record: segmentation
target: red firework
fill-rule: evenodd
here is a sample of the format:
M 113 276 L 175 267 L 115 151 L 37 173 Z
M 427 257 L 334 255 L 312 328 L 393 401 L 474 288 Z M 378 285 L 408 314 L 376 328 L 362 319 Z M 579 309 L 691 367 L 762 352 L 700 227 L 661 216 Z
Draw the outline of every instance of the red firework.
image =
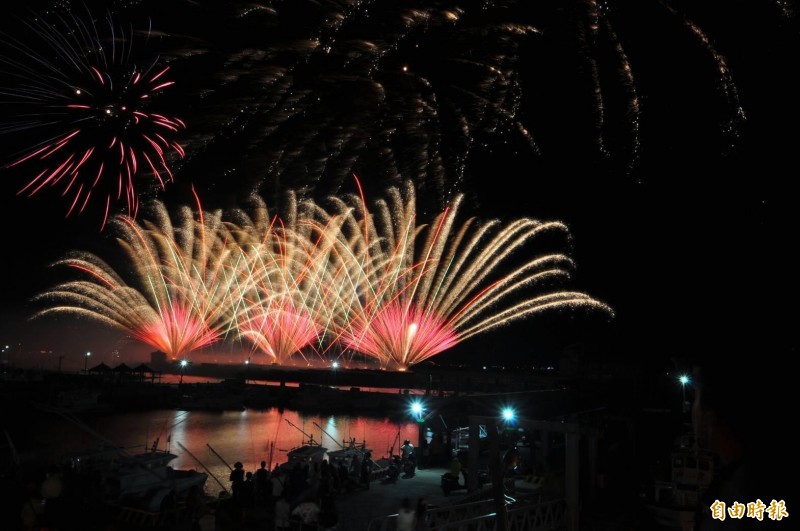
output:
M 142 63 L 135 62 L 132 43 L 123 32 L 116 31 L 109 15 L 107 22 L 108 36 L 101 38 L 101 31 L 93 23 L 87 24 L 70 12 L 52 22 L 37 17 L 36 22 L 24 22 L 40 42 L 8 44 L 11 51 L 0 58 L 11 81 L 6 92 L 13 106 L 15 116 L 6 123 L 5 130 L 19 134 L 19 139 L 27 143 L 5 168 L 18 168 L 30 177 L 18 193 L 32 196 L 47 188 L 57 188 L 68 203 L 67 216 L 85 211 L 90 203 L 103 204 L 103 225 L 115 203 L 124 202 L 130 215 L 136 216 L 139 201 L 138 180 L 148 176 L 162 188 L 174 178 L 169 164 L 172 157 L 182 158 L 185 152 L 174 136 L 185 127 L 183 120 L 155 110 L 160 94 L 175 83 L 168 79 L 169 66 L 159 65 L 158 59 Z

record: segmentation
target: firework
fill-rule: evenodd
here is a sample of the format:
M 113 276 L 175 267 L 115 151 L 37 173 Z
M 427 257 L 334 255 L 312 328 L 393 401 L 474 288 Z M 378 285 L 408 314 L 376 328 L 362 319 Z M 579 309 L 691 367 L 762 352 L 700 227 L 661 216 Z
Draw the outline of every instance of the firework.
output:
M 243 211 L 233 213 L 230 226 L 240 251 L 240 275 L 242 302 L 237 307 L 234 320 L 239 337 L 248 341 L 257 349 L 269 356 L 274 363 L 288 364 L 292 356 L 298 354 L 305 359 L 305 350 L 321 355 L 320 341 L 336 308 L 326 295 L 333 284 L 325 257 L 325 250 L 314 243 L 314 224 L 305 222 L 308 213 L 299 212 L 295 194 L 289 192 L 288 210 L 283 219 L 270 215 L 262 198 L 255 196 L 251 199 L 251 215 Z
M 56 188 L 68 203 L 67 215 L 83 212 L 91 202 L 101 204 L 104 213 L 103 224 L 117 202 L 124 202 L 131 217 L 137 213 L 141 177 L 152 177 L 162 189 L 173 177 L 169 160 L 185 155 L 175 136 L 185 127 L 182 120 L 158 109 L 159 95 L 173 85 L 168 67 L 157 59 L 141 62 L 132 31 L 127 32 L 117 27 L 109 14 L 104 23 L 96 23 L 90 12 L 81 17 L 69 10 L 59 16 L 37 16 L 22 20 L 22 26 L 30 31 L 27 40 L 18 41 L 7 35 L 3 43 L 8 51 L 0 57 L 0 68 L 7 81 L 2 93 L 12 114 L 0 131 L 13 134 L 15 141 L 28 142 L 5 168 L 16 168 L 29 177 L 18 193 L 32 196 L 48 188 Z M 36 40 L 29 43 L 31 34 Z
M 299 203 L 292 193 L 285 218 L 270 216 L 263 200 L 256 196 L 252 214 L 236 209 L 224 221 L 221 211 L 195 214 L 184 206 L 175 225 L 163 205 L 157 202 L 151 216 L 139 223 L 123 215 L 112 220 L 135 277 L 129 283 L 98 257 L 83 252 L 59 262 L 87 274 L 88 280 L 63 283 L 38 298 L 58 302 L 38 314 L 65 312 L 86 316 L 114 326 L 176 358 L 226 337 L 246 340 L 276 363 L 289 364 L 294 355 L 321 354 L 335 346 L 372 356 L 382 367 L 404 370 L 475 335 L 546 310 L 588 308 L 612 313 L 607 306 L 583 293 L 559 289 L 574 266 L 566 254 L 538 252 L 533 244 L 547 233 L 569 234 L 563 223 L 521 219 L 505 224 L 495 220 L 481 224 L 474 218 L 456 226 L 461 197 L 428 224 L 418 224 L 414 188 L 408 181 L 403 189 L 394 188 L 370 210 L 363 196 L 331 199 L 327 207 L 308 200 Z
M 472 4 L 467 12 L 457 4 L 430 5 L 351 1 L 323 4 L 301 1 L 255 9 L 248 6 L 232 12 L 203 5 L 188 20 L 212 18 L 226 21 L 207 32 L 173 32 L 164 51 L 176 67 L 189 62 L 199 74 L 190 98 L 200 113 L 185 143 L 187 156 L 179 168 L 193 175 L 225 172 L 241 190 L 276 189 L 314 190 L 318 197 L 338 192 L 354 170 L 371 176 L 377 183 L 401 173 L 428 187 L 438 200 L 451 196 L 463 179 L 465 164 L 479 136 L 513 137 L 533 149 L 536 145 L 517 117 L 522 93 L 518 78 L 519 47 L 536 31 L 532 25 L 516 22 L 495 6 Z M 220 61 L 221 47 L 229 52 Z M 493 10 L 488 17 L 483 8 Z
M 165 46 L 174 65 L 189 64 L 200 73 L 188 98 L 199 111 L 187 143 L 187 158 L 179 167 L 192 174 L 226 174 L 226 183 L 249 191 L 292 189 L 321 195 L 339 193 L 353 172 L 369 176 L 369 181 L 401 185 L 400 174 L 426 191 L 425 201 L 435 195 L 437 210 L 471 186 L 483 185 L 469 168 L 499 154 L 519 156 L 534 161 L 552 156 L 560 165 L 562 157 L 588 158 L 620 173 L 631 173 L 642 150 L 644 99 L 649 99 L 650 121 L 675 119 L 674 109 L 696 118 L 711 116 L 712 127 L 724 133 L 719 146 L 729 146 L 746 116 L 724 50 L 696 20 L 708 19 L 701 7 L 659 1 L 631 4 L 614 0 L 581 2 L 438 2 L 434 5 L 384 1 L 302 2 L 234 7 L 199 5 L 184 19 L 225 21 L 197 30 L 175 31 Z M 692 98 L 713 101 L 701 117 L 672 90 L 666 96 L 646 90 L 664 78 L 676 77 L 692 88 Z M 680 71 L 651 50 L 651 38 L 673 54 Z M 659 119 L 655 102 L 671 109 Z M 791 16 L 787 10 L 774 9 L 776 17 Z
M 79 252 L 58 262 L 56 266 L 67 266 L 86 276 L 85 280 L 64 282 L 36 297 L 48 303 L 48 307 L 36 314 L 37 318 L 54 313 L 65 313 L 85 317 L 114 327 L 147 344 L 176 358 L 219 341 L 229 330 L 235 306 L 239 303 L 236 246 L 231 246 L 220 213 L 200 213 L 198 220 L 189 208 L 180 209 L 175 225 L 163 204 L 154 202 L 150 219 L 138 222 L 128 216 L 118 216 L 112 219 L 112 226 L 118 234 L 118 242 L 125 255 L 130 274 L 127 280 L 105 261 L 91 253 Z
M 524 218 L 505 224 L 497 220 L 481 223 L 473 217 L 460 226 L 456 223 L 462 198 L 458 196 L 449 207 L 428 224 L 418 224 L 414 186 L 409 182 L 402 188 L 390 189 L 387 200 L 377 201 L 374 209 L 368 210 L 362 196 L 345 200 L 331 198 L 335 206 L 332 216 L 349 218 L 347 222 L 340 222 L 343 263 L 349 264 L 339 297 L 340 311 L 333 322 L 337 339 L 347 348 L 372 356 L 384 367 L 404 370 L 475 335 L 547 310 L 585 308 L 611 313 L 609 307 L 584 293 L 559 289 L 573 269 L 572 259 L 561 253 L 546 253 L 536 250 L 535 243 L 550 232 L 568 236 L 567 226 L 559 222 L 545 222 Z

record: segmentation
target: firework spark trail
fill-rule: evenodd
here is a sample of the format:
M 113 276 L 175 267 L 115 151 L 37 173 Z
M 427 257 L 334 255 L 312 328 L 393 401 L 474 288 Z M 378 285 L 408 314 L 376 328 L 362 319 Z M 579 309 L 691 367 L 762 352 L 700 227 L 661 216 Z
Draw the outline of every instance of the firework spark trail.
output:
M 298 204 L 293 193 L 289 195 L 289 211 L 285 220 L 270 216 L 262 199 L 254 196 L 251 201 L 255 204 L 252 217 L 244 211 L 237 211 L 231 224 L 231 232 L 235 235 L 243 260 L 244 275 L 240 275 L 244 303 L 237 310 L 234 317 L 239 336 L 251 342 L 255 348 L 270 356 L 273 362 L 286 365 L 294 354 L 299 354 L 305 359 L 305 346 L 318 353 L 318 342 L 329 319 L 327 315 L 332 308 L 323 295 L 330 280 L 319 274 L 320 261 L 314 256 L 320 251 L 313 246 L 310 232 L 312 225 L 299 222 Z
M 0 64 L 9 82 L 3 91 L 14 114 L 3 127 L 3 133 L 24 134 L 33 144 L 23 147 L 5 168 L 20 168 L 34 175 L 19 189 L 19 194 L 36 195 L 46 188 L 58 188 L 68 200 L 67 216 L 84 212 L 89 202 L 101 202 L 107 214 L 113 204 L 122 201 L 127 205 L 127 213 L 135 216 L 138 206 L 137 180 L 150 174 L 162 188 L 173 179 L 169 157 L 182 157 L 186 153 L 173 137 L 186 126 L 181 119 L 149 110 L 160 93 L 175 83 L 165 77 L 169 67 L 158 66 L 158 58 L 141 68 L 133 62 L 133 43 L 124 31 L 117 31 L 109 13 L 107 20 L 107 34 L 101 33 L 88 10 L 85 16 L 87 22 L 70 10 L 49 22 L 47 17 L 39 16 L 32 22 L 21 22 L 39 42 L 17 42 L 4 34 L 4 43 L 11 52 L 0 57 Z
M 277 363 L 288 364 L 296 354 L 304 358 L 309 349 L 319 356 L 336 345 L 373 357 L 382 367 L 403 370 L 448 349 L 474 335 L 545 310 L 590 309 L 611 313 L 609 307 L 583 293 L 559 290 L 558 285 L 568 279 L 573 261 L 561 253 L 540 253 L 515 264 L 516 256 L 529 256 L 527 245 L 546 232 L 569 233 L 562 223 L 520 219 L 504 225 L 496 220 L 484 223 L 472 218 L 457 226 L 461 197 L 428 224 L 418 224 L 414 186 L 409 180 L 402 189 L 393 188 L 369 210 L 363 195 L 331 198 L 327 207 L 308 200 L 299 203 L 291 193 L 286 219 L 270 216 L 263 200 L 255 196 L 252 214 L 238 209 L 225 219 L 221 211 L 205 212 L 182 207 L 173 220 L 163 203 L 155 202 L 149 215 L 139 223 L 126 215 L 113 218 L 119 244 L 132 265 L 134 280 L 128 284 L 98 257 L 85 252 L 58 262 L 88 275 L 90 280 L 63 283 L 37 297 L 58 303 L 40 312 L 38 316 L 62 312 L 86 316 L 116 327 L 175 358 L 229 337 L 246 340 Z
M 90 276 L 88 280 L 63 283 L 36 297 L 54 304 L 36 314 L 37 318 L 54 313 L 66 313 L 84 316 L 123 330 L 135 338 L 176 358 L 216 342 L 230 332 L 231 317 L 239 301 L 235 246 L 231 246 L 219 212 L 204 215 L 201 223 L 195 220 L 190 208 L 181 209 L 175 225 L 163 204 L 154 203 L 150 218 L 139 223 L 127 216 L 116 216 L 111 224 L 118 232 L 118 243 L 129 261 L 133 274 L 131 281 L 127 282 L 101 259 L 89 253 L 79 253 L 56 264 L 68 266 Z
M 649 95 L 637 87 L 637 76 L 659 66 L 635 50 L 642 38 L 636 31 L 623 32 L 624 25 L 634 23 L 640 8 L 675 30 L 664 46 L 694 44 L 693 49 L 710 53 L 722 90 L 712 87 L 714 99 L 721 93 L 733 117 L 728 126 L 733 130 L 745 117 L 724 55 L 713 46 L 707 32 L 691 21 L 692 7 L 684 14 L 666 0 L 635 6 L 613 0 L 544 3 L 464 1 L 422 5 L 418 3 L 349 0 L 341 2 L 276 2 L 264 8 L 220 8 L 213 13 L 230 25 L 237 38 L 229 40 L 210 31 L 201 45 L 196 38 L 183 50 L 177 40 L 170 55 L 177 65 L 183 57 L 212 56 L 220 47 L 215 38 L 226 39 L 224 69 L 210 67 L 201 93 L 203 113 L 221 121 L 189 138 L 185 171 L 209 163 L 248 179 L 243 191 L 292 187 L 300 193 L 338 194 L 353 172 L 399 184 L 396 174 L 415 179 L 419 188 L 435 192 L 438 210 L 464 190 L 470 164 L 484 154 L 511 147 L 515 152 L 547 157 L 548 138 L 537 118 L 560 127 L 571 118 L 590 132 L 585 138 L 605 162 L 631 174 L 641 153 L 641 101 Z M 574 85 L 561 93 L 580 95 L 579 102 L 527 97 L 526 92 L 567 76 Z M 552 59 L 537 60 L 536 43 L 557 44 L 560 49 L 541 48 Z M 568 106 L 591 113 L 590 118 L 570 115 Z M 553 70 L 528 71 L 525 64 L 540 64 Z
M 670 13 L 681 20 L 683 24 L 696 38 L 699 43 L 701 43 L 707 52 L 713 59 L 717 69 L 720 84 L 729 105 L 735 112 L 730 121 L 729 132 L 735 133 L 739 125 L 747 119 L 745 111 L 739 100 L 738 89 L 734 81 L 725 57 L 719 53 L 704 30 L 687 17 L 681 14 L 671 5 L 665 0 L 660 0 L 660 4 Z
M 365 241 L 356 243 L 349 240 L 353 265 L 349 277 L 356 279 L 347 285 L 356 291 L 341 302 L 342 312 L 336 322 L 336 335 L 347 347 L 373 357 L 383 366 L 404 370 L 478 333 L 545 310 L 585 308 L 612 313 L 606 305 L 583 293 L 558 291 L 555 284 L 569 277 L 572 262 L 563 253 L 545 254 L 515 265 L 513 261 L 539 234 L 551 231 L 567 232 L 562 223 L 523 219 L 504 225 L 497 221 L 481 224 L 472 219 L 455 228 L 461 197 L 428 225 L 417 225 L 413 186 L 408 182 L 403 189 L 390 189 L 388 201 L 377 201 L 374 211 L 366 211 L 365 206 L 334 210 L 340 215 L 353 215 L 364 211 L 363 217 L 344 224 L 355 228 L 344 232 L 363 237 Z M 364 198 L 349 197 L 351 204 Z M 510 302 L 515 311 L 504 311 Z
M 458 5 L 414 6 L 376 2 L 349 1 L 336 3 L 274 4 L 269 11 L 244 9 L 230 20 L 244 45 L 234 45 L 226 58 L 224 71 L 208 70 L 211 84 L 202 89 L 203 109 L 216 116 L 232 117 L 216 130 L 201 130 L 187 139 L 187 157 L 180 167 L 188 171 L 215 150 L 215 146 L 231 147 L 231 137 L 240 139 L 231 149 L 244 155 L 232 165 L 245 176 L 259 175 L 259 182 L 242 184 L 246 192 L 277 183 L 298 190 L 317 187 L 321 193 L 336 193 L 352 172 L 368 164 L 381 169 L 368 174 L 389 177 L 385 167 L 388 156 L 403 175 L 412 175 L 444 197 L 450 197 L 463 178 L 464 165 L 472 146 L 472 136 L 483 131 L 489 133 L 503 123 L 503 132 L 531 137 L 516 117 L 521 91 L 515 66 L 520 59 L 519 47 L 533 28 L 504 18 L 504 9 L 495 9 L 488 27 L 478 2 L 468 2 L 467 15 Z M 164 52 L 178 65 L 184 56 L 195 60 L 200 46 L 193 46 L 191 54 L 181 51 L 181 42 L 175 41 L 173 52 Z M 213 34 L 207 37 L 207 54 L 211 56 L 216 48 Z M 429 169 L 427 160 L 446 170 L 442 172 Z M 291 22 L 302 13 L 302 20 Z
M 32 140 L 12 162 L 32 176 L 22 193 L 39 193 L 54 186 L 67 193 L 69 213 L 76 213 L 96 202 L 110 212 L 117 200 L 128 204 L 129 214 L 135 215 L 140 175 L 159 193 L 168 182 L 200 167 L 215 180 L 218 174 L 247 193 L 265 185 L 336 194 L 354 171 L 370 175 L 376 181 L 399 174 L 438 194 L 437 210 L 462 191 L 472 156 L 509 144 L 546 156 L 547 139 L 533 116 L 545 118 L 554 109 L 570 103 L 583 110 L 583 101 L 565 102 L 523 97 L 530 86 L 563 77 L 563 71 L 542 71 L 525 80 L 529 46 L 545 35 L 561 45 L 552 64 L 570 64 L 576 51 L 583 66 L 574 81 L 582 87 L 574 92 L 588 96 L 592 114 L 590 142 L 613 163 L 620 157 L 630 172 L 640 153 L 639 102 L 649 94 L 637 92 L 634 74 L 647 67 L 637 58 L 635 32 L 617 34 L 615 26 L 635 15 L 632 7 L 614 0 L 566 3 L 447 1 L 432 5 L 374 0 L 347 0 L 340 2 L 278 2 L 256 6 L 193 4 L 150 44 L 158 43 L 163 61 L 138 62 L 145 68 L 132 68 L 140 49 L 132 45 L 134 33 L 82 22 L 70 11 L 52 24 L 31 24 L 39 41 L 34 45 L 3 43 L 13 52 L 1 58 L 3 69 L 16 84 L 2 91 L 24 110 L 0 127 L 4 133 L 24 132 Z M 689 5 L 685 15 L 666 0 L 657 0 L 644 7 L 663 19 L 680 21 L 677 39 L 692 40 L 711 56 L 725 101 L 734 116 L 727 125 L 732 132 L 746 118 L 727 60 L 707 31 L 692 21 Z M 129 112 L 119 111 L 122 88 L 144 96 L 173 90 L 166 75 L 180 75 L 182 67 L 197 73 L 181 100 L 196 111 L 184 149 L 174 139 L 185 129 L 182 121 L 151 109 L 164 98 L 130 99 Z M 616 122 L 627 124 L 629 145 L 617 155 L 611 133 Z M 790 2 L 772 1 L 776 16 L 793 17 Z M 136 3 L 158 15 L 159 3 Z M 100 98 L 118 98 L 109 107 L 99 103 Z M 610 76 L 605 61 L 610 61 L 616 73 Z M 162 62 L 174 68 L 163 75 Z M 212 19 L 204 33 L 198 26 Z
M 528 247 L 548 232 L 569 236 L 565 224 L 524 218 L 504 224 L 497 220 L 481 223 L 473 217 L 457 225 L 462 196 L 428 223 L 418 223 L 414 185 L 408 180 L 402 189 L 393 188 L 369 210 L 364 195 L 330 197 L 327 206 L 290 194 L 285 218 L 270 215 L 262 198 L 254 197 L 250 213 L 237 208 L 227 218 L 222 212 L 182 207 L 173 219 L 162 203 L 155 202 L 149 215 L 139 222 L 127 216 L 115 216 L 112 225 L 118 232 L 118 243 L 131 265 L 135 277 L 129 284 L 100 258 L 85 252 L 58 262 L 89 276 L 89 280 L 63 283 L 37 297 L 55 303 L 37 315 L 63 312 L 86 316 L 116 327 L 176 358 L 226 338 L 243 339 L 278 363 L 289 364 L 297 354 L 308 362 L 308 352 L 321 356 L 335 345 L 373 357 L 382 367 L 404 370 L 477 334 L 545 310 L 588 309 L 612 314 L 607 306 L 584 293 L 559 290 L 574 265 L 567 255 L 537 251 Z

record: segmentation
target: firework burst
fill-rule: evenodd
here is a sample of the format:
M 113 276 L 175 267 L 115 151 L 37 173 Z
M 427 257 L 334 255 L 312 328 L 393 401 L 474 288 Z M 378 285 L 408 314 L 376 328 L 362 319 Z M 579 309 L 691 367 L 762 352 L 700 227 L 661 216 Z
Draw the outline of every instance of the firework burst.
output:
M 350 218 L 339 226 L 348 253 L 341 253 L 349 267 L 341 285 L 348 289 L 340 299 L 341 310 L 334 321 L 336 338 L 346 347 L 373 357 L 383 366 L 404 370 L 475 335 L 546 310 L 586 308 L 611 313 L 609 307 L 584 293 L 561 290 L 558 286 L 568 279 L 574 263 L 563 253 L 543 253 L 532 245 L 550 232 L 568 236 L 567 227 L 559 222 L 542 222 L 526 218 L 504 224 L 497 220 L 481 223 L 473 217 L 460 225 L 456 224 L 462 197 L 457 197 L 449 207 L 428 224 L 418 224 L 414 186 L 407 182 L 405 187 L 390 189 L 387 200 L 378 200 L 373 211 L 368 210 L 362 197 L 351 197 L 347 200 L 333 199 L 335 216 Z
M 48 307 L 35 315 L 39 317 L 55 313 L 65 313 L 86 317 L 114 327 L 175 358 L 217 342 L 229 332 L 232 315 L 241 299 L 237 291 L 240 283 L 237 277 L 239 255 L 221 220 L 221 212 L 200 214 L 197 220 L 189 208 L 180 209 L 175 225 L 163 204 L 154 202 L 150 218 L 139 223 L 128 216 L 118 216 L 112 219 L 112 226 L 118 232 L 118 242 L 126 257 L 131 277 L 127 281 L 105 261 L 90 253 L 77 253 L 55 264 L 69 267 L 86 276 L 85 280 L 65 282 L 41 294 L 36 299 L 48 301 Z
M 13 134 L 14 140 L 27 143 L 5 168 L 17 168 L 29 177 L 18 193 L 32 196 L 47 188 L 56 188 L 68 203 L 67 215 L 83 212 L 90 203 L 97 202 L 103 209 L 103 224 L 117 202 L 124 202 L 130 216 L 135 216 L 138 208 L 140 179 L 145 176 L 153 178 L 162 189 L 173 177 L 169 161 L 185 154 L 175 136 L 186 126 L 182 120 L 158 110 L 159 95 L 173 85 L 168 68 L 156 58 L 139 63 L 132 30 L 127 32 L 117 27 L 109 14 L 104 23 L 98 23 L 90 13 L 80 17 L 68 9 L 63 15 L 39 16 L 22 20 L 22 25 L 38 40 L 28 43 L 29 39 L 18 41 L 6 34 L 4 44 L 8 51 L 0 57 L 0 68 L 8 81 L 2 91 L 6 104 L 13 112 L 0 131 Z
M 232 12 L 199 5 L 197 18 L 215 17 L 227 23 L 188 41 L 180 31 L 172 32 L 170 61 L 177 66 L 189 62 L 201 73 L 193 96 L 205 117 L 186 140 L 187 157 L 179 167 L 193 175 L 212 170 L 232 176 L 246 191 L 293 188 L 300 193 L 313 189 L 318 195 L 335 194 L 355 170 L 380 182 L 400 173 L 414 178 L 440 199 L 452 196 L 463 179 L 467 159 L 481 136 L 514 137 L 535 150 L 535 143 L 517 117 L 521 93 L 517 65 L 524 40 L 537 31 L 532 25 L 515 22 L 501 7 L 471 2 L 468 10 L 454 3 L 430 5 L 351 1 L 322 4 L 302 1 L 289 3 L 275 3 L 257 10 L 247 6 Z M 220 61 L 221 48 L 228 52 Z
M 655 138 L 658 128 L 642 129 L 646 112 L 651 123 L 675 119 L 673 111 L 659 116 L 657 107 L 667 106 L 722 132 L 719 148 L 729 149 L 746 115 L 725 49 L 703 25 L 709 16 L 698 6 L 658 0 L 636 3 L 607 0 L 568 2 L 473 1 L 420 3 L 357 0 L 328 3 L 297 1 L 252 6 L 197 4 L 192 14 L 178 19 L 224 21 L 195 31 L 177 25 L 165 45 L 173 65 L 189 64 L 199 75 L 188 98 L 200 112 L 186 143 L 187 153 L 181 172 L 227 175 L 226 184 L 251 192 L 292 188 L 302 193 L 312 190 L 319 195 L 339 193 L 352 172 L 369 176 L 370 181 L 400 185 L 397 175 L 412 179 L 428 198 L 435 197 L 437 210 L 471 186 L 482 185 L 468 168 L 496 155 L 522 156 L 531 162 L 586 157 L 617 174 L 633 172 L 645 133 Z M 657 94 L 648 88 L 673 78 L 690 87 L 693 101 L 680 99 L 679 90 Z M 791 12 L 775 3 L 773 17 L 791 17 Z M 713 102 L 698 112 L 693 104 L 700 100 Z
M 574 264 L 562 253 L 541 252 L 534 244 L 548 234 L 569 235 L 563 223 L 520 219 L 504 225 L 496 220 L 481 224 L 474 218 L 456 226 L 461 197 L 428 224 L 418 224 L 414 188 L 408 181 L 403 189 L 393 188 L 370 211 L 363 197 L 331 198 L 327 207 L 309 200 L 298 202 L 292 193 L 286 218 L 270 216 L 262 199 L 256 198 L 252 215 L 238 208 L 224 219 L 221 211 L 209 213 L 182 208 L 175 225 L 162 203 L 155 203 L 153 213 L 140 223 L 125 215 L 112 220 L 134 275 L 129 283 L 97 256 L 83 252 L 59 262 L 86 274 L 89 279 L 64 283 L 38 296 L 53 304 L 38 315 L 63 312 L 86 316 L 118 328 L 176 358 L 226 337 L 244 339 L 276 363 L 289 364 L 294 355 L 321 354 L 335 346 L 372 356 L 383 368 L 405 370 L 475 335 L 546 310 L 586 308 L 612 313 L 604 304 L 581 292 L 560 290 Z
M 323 346 L 320 342 L 336 308 L 328 295 L 334 284 L 324 248 L 315 244 L 315 224 L 306 222 L 310 213 L 298 211 L 299 205 L 294 194 L 289 192 L 285 217 L 270 216 L 262 198 L 255 196 L 251 199 L 251 215 L 239 209 L 232 214 L 231 233 L 235 236 L 241 257 L 240 274 L 242 301 L 235 312 L 234 321 L 239 335 L 277 364 L 288 364 L 293 356 L 298 354 L 306 360 L 306 350 L 319 355 Z

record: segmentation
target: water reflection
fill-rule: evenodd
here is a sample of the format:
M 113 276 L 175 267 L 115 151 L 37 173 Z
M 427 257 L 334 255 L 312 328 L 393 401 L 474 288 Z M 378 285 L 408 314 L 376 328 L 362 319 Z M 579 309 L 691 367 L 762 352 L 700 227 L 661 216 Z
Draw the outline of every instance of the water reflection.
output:
M 365 442 L 375 458 L 387 456 L 392 448 L 396 454 L 400 443 L 405 439 L 418 440 L 418 425 L 412 422 L 398 423 L 388 418 L 376 418 L 333 415 L 306 415 L 295 411 L 273 408 L 266 410 L 252 410 L 219 412 L 166 410 L 120 413 L 87 421 L 87 426 L 106 439 L 135 452 L 151 447 L 158 438 L 158 448 L 168 448 L 179 457 L 171 464 L 176 468 L 191 468 L 206 470 L 218 478 L 224 486 L 228 487 L 229 466 L 240 460 L 247 471 L 255 471 L 262 460 L 274 466 L 287 460 L 287 451 L 306 442 L 310 436 L 330 450 L 335 450 L 348 441 Z M 85 437 L 70 438 L 59 446 L 63 452 L 81 450 L 72 443 L 88 441 Z M 222 488 L 210 477 L 205 487 L 209 495 L 217 495 Z

